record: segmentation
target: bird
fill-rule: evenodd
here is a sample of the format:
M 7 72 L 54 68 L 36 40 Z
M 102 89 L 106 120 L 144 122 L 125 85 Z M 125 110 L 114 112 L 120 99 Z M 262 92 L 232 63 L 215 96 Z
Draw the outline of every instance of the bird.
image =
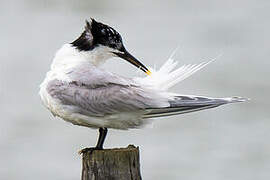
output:
M 148 68 L 126 50 L 121 35 L 113 28 L 90 17 L 90 20 L 86 20 L 86 24 L 83 31 L 79 37 L 72 42 L 64 44 L 56 53 L 44 80 L 41 84 L 39 94 L 44 105 L 53 115 L 73 124 L 99 130 L 99 135 L 96 147 L 83 149 L 86 150 L 102 150 L 108 129 L 116 129 L 125 130 L 142 127 L 154 118 L 181 114 L 213 108 L 227 104 L 246 101 L 246 98 L 238 97 L 217 98 L 193 95 L 186 95 L 172 92 L 168 89 L 175 85 L 209 64 L 211 61 L 198 64 L 189 64 L 181 66 L 177 68 L 177 61 L 170 57 L 158 70 L 152 68 Z M 145 73 L 145 77 L 138 77 L 128 78 L 106 70 L 101 67 L 106 61 L 113 57 L 117 57 L 130 63 Z

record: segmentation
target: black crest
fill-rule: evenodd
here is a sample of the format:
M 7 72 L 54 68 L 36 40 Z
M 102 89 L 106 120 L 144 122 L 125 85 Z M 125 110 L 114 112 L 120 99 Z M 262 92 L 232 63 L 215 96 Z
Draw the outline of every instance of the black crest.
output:
M 86 21 L 86 24 L 84 32 L 82 33 L 80 37 L 73 42 L 71 44 L 81 51 L 87 51 L 91 50 L 100 45 L 102 45 L 115 49 L 121 50 L 123 47 L 122 39 L 119 33 L 111 27 L 102 23 L 98 22 L 91 18 L 91 22 Z

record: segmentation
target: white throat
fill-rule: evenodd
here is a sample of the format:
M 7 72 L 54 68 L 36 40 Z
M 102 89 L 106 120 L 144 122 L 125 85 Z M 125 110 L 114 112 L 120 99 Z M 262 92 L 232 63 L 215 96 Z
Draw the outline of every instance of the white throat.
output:
M 55 56 L 51 66 L 51 70 L 62 69 L 68 69 L 82 63 L 90 63 L 95 66 L 99 66 L 103 64 L 106 60 L 112 57 L 113 57 L 112 51 L 114 51 L 112 49 L 105 46 L 99 46 L 90 51 L 80 51 L 74 47 L 70 44 L 64 44 L 57 52 Z

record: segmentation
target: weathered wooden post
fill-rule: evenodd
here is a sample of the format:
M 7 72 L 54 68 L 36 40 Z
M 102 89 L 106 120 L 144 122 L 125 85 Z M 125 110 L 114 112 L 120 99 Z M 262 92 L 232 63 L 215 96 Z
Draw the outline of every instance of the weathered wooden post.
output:
M 111 149 L 97 150 L 92 152 L 92 155 L 88 152 L 82 153 L 82 175 L 81 179 L 84 180 L 141 180 L 140 169 L 139 152 L 139 148 L 132 145 L 130 145 L 126 148 L 119 148 Z

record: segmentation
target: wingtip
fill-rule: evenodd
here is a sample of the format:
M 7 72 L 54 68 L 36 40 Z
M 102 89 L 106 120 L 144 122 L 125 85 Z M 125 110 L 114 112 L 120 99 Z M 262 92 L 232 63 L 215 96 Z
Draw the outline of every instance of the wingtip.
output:
M 250 101 L 250 98 L 247 98 L 235 96 L 235 97 L 228 98 L 229 102 L 233 102 L 231 103 L 238 102 L 243 102 Z

